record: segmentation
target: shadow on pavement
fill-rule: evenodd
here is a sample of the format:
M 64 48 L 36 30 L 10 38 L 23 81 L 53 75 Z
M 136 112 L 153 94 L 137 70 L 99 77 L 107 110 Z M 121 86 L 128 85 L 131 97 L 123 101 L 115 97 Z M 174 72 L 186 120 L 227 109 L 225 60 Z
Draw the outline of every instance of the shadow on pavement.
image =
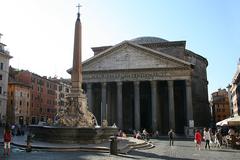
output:
M 132 150 L 129 154 L 129 155 L 136 156 L 141 156 L 141 158 L 143 157 L 150 158 L 163 159 L 168 160 L 172 159 L 170 160 L 183 160 L 181 159 L 188 160 L 194 160 L 196 159 L 185 158 L 171 157 L 172 156 L 163 155 L 159 155 L 152 153 L 148 153 L 135 150 L 133 152 Z M 128 157 L 131 158 L 133 157 Z M 135 159 L 137 159 L 136 157 Z

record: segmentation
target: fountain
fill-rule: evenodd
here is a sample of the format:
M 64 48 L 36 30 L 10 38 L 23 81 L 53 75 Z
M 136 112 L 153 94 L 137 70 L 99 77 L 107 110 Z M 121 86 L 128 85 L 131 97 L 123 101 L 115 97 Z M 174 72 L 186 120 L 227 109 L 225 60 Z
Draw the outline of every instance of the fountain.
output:
M 83 144 L 94 143 L 100 143 L 105 140 L 109 138 L 109 136 L 116 134 L 118 130 L 116 126 L 109 127 L 106 120 L 103 120 L 102 126 L 98 127 L 96 117 L 88 110 L 87 101 L 87 96 L 83 93 L 82 84 L 82 78 L 81 49 L 82 49 L 81 44 L 81 37 L 82 39 L 81 30 L 80 14 L 78 10 L 78 16 L 75 25 L 74 49 L 73 56 L 73 64 L 71 76 L 71 80 L 72 84 L 71 93 L 67 97 L 67 102 L 64 108 L 58 112 L 56 116 L 56 120 L 53 125 L 49 126 L 44 126 L 32 125 L 29 127 L 31 132 L 34 136 L 35 140 L 58 143 L 79 143 Z

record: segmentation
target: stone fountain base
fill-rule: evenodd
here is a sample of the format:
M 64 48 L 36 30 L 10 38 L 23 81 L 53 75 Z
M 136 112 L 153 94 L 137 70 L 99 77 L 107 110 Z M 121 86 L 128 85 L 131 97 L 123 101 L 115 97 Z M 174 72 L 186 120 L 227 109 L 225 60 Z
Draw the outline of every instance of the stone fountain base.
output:
M 63 143 L 70 144 L 68 143 L 91 144 L 95 144 L 103 142 L 104 140 L 108 140 L 110 136 L 115 135 L 117 134 L 118 130 L 119 129 L 111 127 L 97 128 L 83 128 L 65 127 L 45 126 L 34 125 L 30 125 L 29 127 L 31 135 L 32 133 L 33 135 L 33 140 L 56 143 Z

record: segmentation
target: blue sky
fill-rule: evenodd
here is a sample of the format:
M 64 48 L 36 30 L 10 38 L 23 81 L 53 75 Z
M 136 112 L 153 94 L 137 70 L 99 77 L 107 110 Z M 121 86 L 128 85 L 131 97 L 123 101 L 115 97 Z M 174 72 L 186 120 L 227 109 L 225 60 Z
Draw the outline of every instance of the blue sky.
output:
M 240 43 L 239 39 L 240 35 L 240 1 L 236 0 L 81 0 L 81 19 L 83 27 L 83 61 L 94 55 L 90 48 L 105 45 L 113 45 L 119 43 L 124 40 L 127 40 L 142 36 L 151 36 L 160 37 L 171 41 L 186 40 L 188 49 L 208 59 L 209 65 L 207 69 L 209 85 L 209 94 L 215 91 L 219 88 L 225 88 L 232 80 L 232 78 L 237 69 L 237 64 L 240 57 L 239 50 Z M 22 69 L 26 69 L 43 76 L 55 76 L 70 78 L 66 70 L 71 67 L 72 61 L 74 25 L 76 18 L 78 0 L 0 0 L 1 7 L 0 12 L 0 32 L 4 35 L 0 41 L 5 43 L 13 58 L 9 63 L 14 67 Z

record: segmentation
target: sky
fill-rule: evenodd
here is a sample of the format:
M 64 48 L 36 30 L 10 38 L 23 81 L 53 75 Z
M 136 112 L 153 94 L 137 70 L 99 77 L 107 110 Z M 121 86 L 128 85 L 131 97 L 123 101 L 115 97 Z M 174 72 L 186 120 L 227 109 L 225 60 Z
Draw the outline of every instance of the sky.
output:
M 20 0 L 0 0 L 0 31 L 3 35 L 1 42 L 7 45 L 6 48 L 13 57 L 10 61 L 10 65 L 16 68 L 21 69 L 28 70 L 42 76 L 56 76 L 70 79 L 70 75 L 65 71 L 72 66 L 74 27 L 77 15 L 77 4 L 79 3 L 83 6 L 80 7 L 83 37 L 83 61 L 93 56 L 92 47 L 114 45 L 123 41 L 143 36 L 148 36 L 159 37 L 171 41 L 175 41 L 186 40 L 186 48 L 204 57 L 208 60 L 207 74 L 209 83 L 208 88 L 210 94 L 216 91 L 220 88 L 224 88 L 231 83 L 234 75 L 237 70 L 237 66 L 240 56 L 240 1 L 236 0 Z

